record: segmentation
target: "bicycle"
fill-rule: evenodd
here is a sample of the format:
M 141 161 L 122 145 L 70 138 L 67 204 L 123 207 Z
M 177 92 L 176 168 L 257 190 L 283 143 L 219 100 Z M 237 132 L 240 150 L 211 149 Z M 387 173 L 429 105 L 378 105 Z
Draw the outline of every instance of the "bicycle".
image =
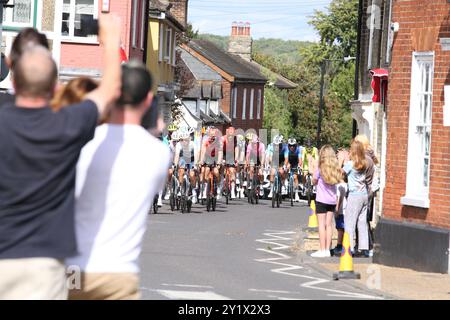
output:
M 184 174 L 183 181 L 181 185 L 181 194 L 180 201 L 181 213 L 185 213 L 185 212 L 189 213 L 191 212 L 192 202 L 191 196 L 192 192 L 192 187 L 189 180 L 188 169 L 186 169 Z
M 248 196 L 248 202 L 252 204 L 259 204 L 260 184 L 258 175 L 260 166 L 255 165 L 253 170 L 253 177 L 251 180 L 249 172 L 247 175 L 247 186 L 250 185 L 250 188 Z
M 208 212 L 212 211 L 216 211 L 217 197 L 217 187 L 218 183 L 217 178 L 214 174 L 213 170 L 215 166 L 214 165 L 210 165 L 210 171 L 207 184 L 207 192 L 206 207 Z
M 282 193 L 281 195 L 282 184 L 282 180 L 279 172 L 278 171 L 275 173 L 274 182 L 272 188 L 272 208 L 275 208 L 275 204 L 279 209 L 281 203 Z
M 288 196 L 290 200 L 291 206 L 292 208 L 294 205 L 294 170 L 291 168 L 289 171 L 289 175 L 288 192 Z
M 223 195 L 225 196 L 226 204 L 228 205 L 231 200 L 231 182 L 230 165 L 226 165 L 225 170 L 225 175 L 223 191 Z
M 308 202 L 308 206 L 310 206 L 312 199 L 314 191 L 313 189 L 312 178 L 311 174 L 308 172 L 305 177 L 305 194 Z
M 173 172 L 172 179 L 171 177 L 170 187 L 171 191 L 169 200 L 170 204 L 171 211 L 173 212 L 175 209 L 178 210 L 180 209 L 180 200 L 178 196 L 178 192 L 180 187 L 179 185 L 178 176 L 178 166 L 175 166 Z

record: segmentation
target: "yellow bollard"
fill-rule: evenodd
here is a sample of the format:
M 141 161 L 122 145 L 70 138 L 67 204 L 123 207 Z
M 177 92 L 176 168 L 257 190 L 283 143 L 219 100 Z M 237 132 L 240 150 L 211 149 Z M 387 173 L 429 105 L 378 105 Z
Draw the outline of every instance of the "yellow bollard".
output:
M 353 263 L 350 246 L 350 239 L 347 231 L 344 235 L 343 242 L 342 247 L 343 245 L 343 250 L 340 259 L 340 263 L 339 272 L 333 274 L 333 280 L 346 279 L 359 279 L 361 278 L 360 274 L 353 271 Z
M 318 221 L 316 213 L 316 207 L 315 202 L 313 199 L 311 202 L 310 209 L 310 213 L 309 217 L 308 228 L 317 228 L 318 226 Z

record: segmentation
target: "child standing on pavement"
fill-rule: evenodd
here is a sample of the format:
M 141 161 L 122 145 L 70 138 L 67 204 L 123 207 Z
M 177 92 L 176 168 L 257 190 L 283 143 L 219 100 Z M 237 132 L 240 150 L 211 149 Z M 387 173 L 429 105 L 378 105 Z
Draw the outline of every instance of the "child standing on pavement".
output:
M 342 251 L 342 245 L 344 233 L 344 217 L 346 205 L 347 185 L 344 180 L 340 180 L 342 181 L 337 185 L 337 202 L 335 216 L 335 223 L 338 234 L 337 245 L 333 250 L 333 254 L 339 256 Z

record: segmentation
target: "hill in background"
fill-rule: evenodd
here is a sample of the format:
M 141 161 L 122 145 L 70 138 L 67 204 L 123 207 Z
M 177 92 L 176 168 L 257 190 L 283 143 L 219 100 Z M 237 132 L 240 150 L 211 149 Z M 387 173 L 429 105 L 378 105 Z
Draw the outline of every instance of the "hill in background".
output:
M 300 54 L 300 48 L 308 46 L 312 44 L 312 42 L 306 42 L 300 41 L 265 38 L 262 38 L 253 40 L 253 52 L 273 57 L 279 61 L 288 64 L 295 64 L 301 62 L 302 58 Z M 210 34 L 199 34 L 198 38 L 211 41 L 226 51 L 228 46 L 229 37 Z

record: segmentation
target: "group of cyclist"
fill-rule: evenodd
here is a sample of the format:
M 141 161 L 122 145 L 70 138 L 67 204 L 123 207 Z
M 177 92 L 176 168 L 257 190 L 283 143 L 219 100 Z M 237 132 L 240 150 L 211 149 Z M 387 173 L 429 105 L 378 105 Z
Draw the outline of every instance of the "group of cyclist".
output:
M 283 195 L 287 194 L 289 177 L 293 176 L 293 190 L 295 194 L 294 201 L 299 202 L 300 185 L 303 186 L 308 176 L 309 160 L 318 160 L 318 149 L 312 145 L 311 140 L 307 139 L 304 147 L 300 146 L 295 138 L 289 138 L 286 142 L 282 135 L 276 135 L 267 148 L 254 132 L 245 133 L 232 127 L 227 128 L 224 136 L 216 127 L 209 127 L 200 136 L 192 129 L 178 130 L 171 133 L 169 137 L 165 139 L 173 154 L 173 165 L 169 170 L 166 191 L 160 193 L 157 206 L 162 206 L 162 197 L 164 192 L 166 201 L 186 193 L 191 204 L 214 197 L 214 201 L 226 196 L 226 200 L 248 197 L 254 196 L 257 204 L 257 198 L 264 195 L 263 187 L 265 174 L 270 176 L 268 198 L 272 198 L 274 190 L 273 185 L 276 178 L 283 181 L 281 189 Z M 178 187 L 174 186 L 175 180 Z

